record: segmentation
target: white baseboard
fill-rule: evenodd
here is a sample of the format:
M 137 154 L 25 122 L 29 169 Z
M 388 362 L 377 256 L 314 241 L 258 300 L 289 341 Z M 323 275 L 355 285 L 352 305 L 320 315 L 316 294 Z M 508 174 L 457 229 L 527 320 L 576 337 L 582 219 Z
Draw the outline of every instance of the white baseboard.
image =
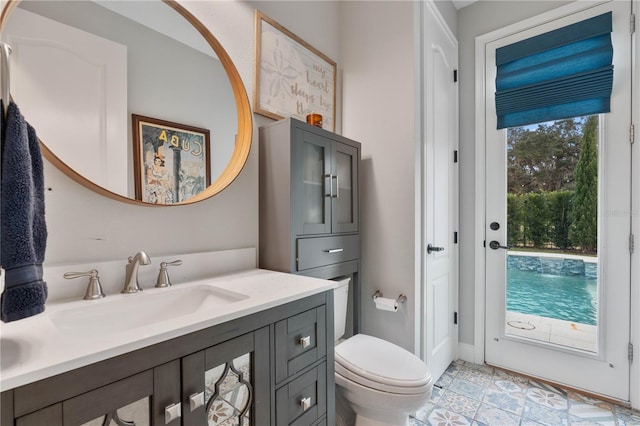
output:
M 475 363 L 475 349 L 474 345 L 465 343 L 458 343 L 458 351 L 459 359 L 463 360 L 468 362 Z

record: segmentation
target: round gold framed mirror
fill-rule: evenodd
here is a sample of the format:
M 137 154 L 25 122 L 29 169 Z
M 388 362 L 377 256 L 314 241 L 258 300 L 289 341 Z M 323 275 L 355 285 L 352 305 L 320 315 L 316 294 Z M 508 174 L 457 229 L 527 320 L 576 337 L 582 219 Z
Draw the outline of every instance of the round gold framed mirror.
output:
M 69 177 L 91 190 L 118 201 L 149 206 L 190 204 L 207 199 L 229 186 L 242 170 L 249 154 L 252 138 L 252 115 L 245 87 L 236 68 L 226 51 L 210 31 L 186 9 L 174 0 L 142 1 L 29 1 L 9 0 L 0 15 L 1 40 L 12 46 L 11 65 L 11 95 L 39 136 L 44 157 Z M 83 46 L 69 49 L 64 37 L 75 42 L 82 39 Z M 21 34 L 23 28 L 37 29 L 38 34 Z M 64 64 L 63 71 L 51 72 L 59 64 Z M 40 76 L 30 70 L 44 69 Z M 126 33 L 134 42 L 123 41 Z M 99 9 L 98 17 L 89 14 Z M 87 56 L 98 52 L 99 58 Z

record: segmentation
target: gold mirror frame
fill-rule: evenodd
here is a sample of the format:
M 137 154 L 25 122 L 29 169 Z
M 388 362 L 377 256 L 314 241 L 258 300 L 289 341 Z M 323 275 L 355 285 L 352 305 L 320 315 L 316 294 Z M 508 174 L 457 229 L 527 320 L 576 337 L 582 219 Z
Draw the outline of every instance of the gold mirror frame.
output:
M 230 160 L 223 172 L 214 182 L 198 195 L 180 203 L 170 204 L 154 204 L 126 197 L 108 190 L 94 183 L 80 174 L 70 167 L 59 158 L 40 140 L 41 149 L 44 157 L 66 175 L 78 183 L 91 190 L 112 199 L 130 204 L 160 207 L 186 205 L 205 200 L 219 193 L 231 184 L 242 170 L 246 162 L 251 148 L 253 128 L 251 111 L 247 93 L 238 71 L 224 48 L 208 29 L 195 17 L 175 0 L 160 0 L 172 8 L 191 24 L 203 37 L 215 52 L 227 74 L 233 91 L 236 104 L 238 127 L 234 150 Z M 5 23 L 21 0 L 8 0 L 4 7 L 0 16 L 0 32 L 4 29 Z

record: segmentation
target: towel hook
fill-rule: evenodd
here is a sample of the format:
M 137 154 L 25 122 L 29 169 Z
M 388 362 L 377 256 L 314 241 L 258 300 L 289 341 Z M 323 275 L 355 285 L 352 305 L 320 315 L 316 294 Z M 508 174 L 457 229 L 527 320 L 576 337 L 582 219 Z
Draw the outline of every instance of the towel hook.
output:
M 12 51 L 11 47 L 6 43 L 0 43 L 0 50 L 1 48 L 0 57 L 0 97 L 3 102 L 3 114 L 6 116 L 10 100 L 10 74 L 9 57 Z

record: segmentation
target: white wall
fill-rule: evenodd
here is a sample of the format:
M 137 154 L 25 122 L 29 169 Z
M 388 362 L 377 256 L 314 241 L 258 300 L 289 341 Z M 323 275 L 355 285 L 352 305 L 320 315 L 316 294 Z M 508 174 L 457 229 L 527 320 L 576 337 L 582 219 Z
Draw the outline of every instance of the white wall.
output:
M 124 266 L 127 256 L 144 249 L 152 257 L 160 255 L 258 246 L 258 188 L 257 127 L 271 120 L 254 115 L 254 135 L 252 149 L 245 167 L 237 179 L 225 191 L 210 199 L 190 206 L 152 207 L 135 206 L 115 201 L 93 193 L 70 179 L 49 164 L 45 165 L 46 201 L 49 236 L 45 263 L 48 265 L 122 259 Z M 254 83 L 254 7 L 258 7 L 264 12 L 332 58 L 340 56 L 337 26 L 337 5 L 332 2 L 260 2 L 252 3 L 229 1 L 203 2 L 180 2 L 208 27 L 225 48 L 238 69 L 251 100 Z
M 360 187 L 362 259 L 361 265 L 362 301 L 362 331 L 388 340 L 414 351 L 414 308 L 417 295 L 415 291 L 417 277 L 414 271 L 415 211 L 415 179 L 414 76 L 414 45 L 413 2 L 372 2 L 342 2 L 340 11 L 342 44 L 343 84 L 343 135 L 362 142 L 361 183 Z M 409 298 L 403 308 L 396 313 L 376 310 L 370 296 L 378 289 L 387 297 L 394 297 L 403 292 Z
M 568 1 L 496 1 L 484 0 L 461 9 L 458 14 L 459 66 L 459 76 L 460 157 L 460 253 L 459 314 L 459 342 L 473 346 L 474 342 L 475 264 L 474 266 L 475 250 L 480 248 L 474 247 L 475 225 L 475 75 L 475 37 L 564 5 Z

